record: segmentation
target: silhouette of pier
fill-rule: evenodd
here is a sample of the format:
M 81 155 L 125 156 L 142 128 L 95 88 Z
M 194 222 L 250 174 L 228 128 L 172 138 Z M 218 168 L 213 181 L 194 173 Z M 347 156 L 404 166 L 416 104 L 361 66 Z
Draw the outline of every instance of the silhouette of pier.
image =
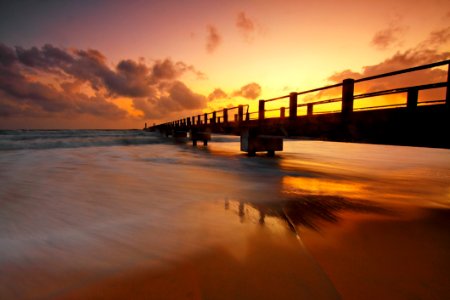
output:
M 450 140 L 448 132 L 450 118 L 450 60 L 438 62 L 357 79 L 348 78 L 339 83 L 299 92 L 294 92 L 277 98 L 259 100 L 258 110 L 251 112 L 248 105 L 240 105 L 194 116 L 186 117 L 143 129 L 149 131 L 156 131 L 175 138 L 187 138 L 188 134 L 194 145 L 201 140 L 206 146 L 213 133 L 240 135 L 241 139 L 241 150 L 253 155 L 260 151 L 267 151 L 270 156 L 283 149 L 283 138 L 298 137 L 311 139 L 401 145 L 450 148 Z M 446 74 L 446 81 L 429 83 L 417 74 L 427 71 L 438 71 Z M 399 76 L 408 76 L 408 81 L 416 84 L 386 89 L 382 87 L 394 81 Z M 441 90 L 441 99 L 419 100 L 419 94 Z M 401 102 L 374 104 L 381 98 L 396 96 Z M 321 97 L 316 101 L 299 101 L 299 97 Z M 332 107 L 328 111 L 322 107 Z M 363 101 L 371 98 L 374 101 Z M 354 90 L 364 90 L 359 93 Z

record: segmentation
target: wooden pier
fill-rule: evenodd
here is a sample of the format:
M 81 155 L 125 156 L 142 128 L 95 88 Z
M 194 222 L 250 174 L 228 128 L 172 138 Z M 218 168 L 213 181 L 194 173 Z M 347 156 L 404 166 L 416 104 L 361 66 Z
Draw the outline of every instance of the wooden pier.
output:
M 283 149 L 283 138 L 294 137 L 323 140 L 356 142 L 433 147 L 450 148 L 449 126 L 450 122 L 450 79 L 449 74 L 450 60 L 434 63 L 358 79 L 345 79 L 340 83 L 300 92 L 294 92 L 284 96 L 259 101 L 258 111 L 249 112 L 249 105 L 242 105 L 180 119 L 152 126 L 143 130 L 156 131 L 171 137 L 187 136 L 188 131 L 194 145 L 201 140 L 206 146 L 213 133 L 240 135 L 241 139 L 241 150 L 253 156 L 256 152 L 267 151 L 270 156 Z M 446 80 L 441 82 L 417 84 L 412 86 L 373 90 L 355 95 L 355 86 L 369 83 L 376 80 L 388 82 L 391 78 L 408 73 L 410 77 L 418 72 L 434 68 L 444 68 L 447 73 Z M 402 95 L 404 102 L 386 105 L 359 105 L 355 108 L 357 101 L 390 95 Z M 299 97 L 306 95 L 315 95 L 339 88 L 339 96 L 313 102 L 299 103 Z M 419 93 L 439 89 L 446 90 L 442 99 L 419 101 Z M 316 109 L 329 104 L 337 103 L 338 110 L 326 111 Z M 282 103 L 276 108 L 276 102 Z M 281 104 L 288 103 L 288 107 Z

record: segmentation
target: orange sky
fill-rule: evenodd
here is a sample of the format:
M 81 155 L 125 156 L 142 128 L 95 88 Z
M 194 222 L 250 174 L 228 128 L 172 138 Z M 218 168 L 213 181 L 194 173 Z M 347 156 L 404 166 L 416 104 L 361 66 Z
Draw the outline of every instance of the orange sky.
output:
M 160 122 L 192 115 L 232 103 L 250 103 L 256 108 L 258 99 L 266 99 L 332 83 L 346 69 L 366 76 L 373 70 L 393 70 L 450 58 L 450 2 L 438 0 L 362 1 L 350 0 L 282 1 L 262 0 L 218 1 L 69 1 L 30 1 L 0 3 L 0 128 L 141 128 L 144 122 Z

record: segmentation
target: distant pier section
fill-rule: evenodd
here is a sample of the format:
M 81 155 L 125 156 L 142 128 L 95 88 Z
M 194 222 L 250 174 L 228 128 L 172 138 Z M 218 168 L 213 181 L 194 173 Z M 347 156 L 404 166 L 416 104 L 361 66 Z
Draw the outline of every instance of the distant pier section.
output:
M 283 138 L 303 138 L 320 140 L 387 144 L 446 148 L 450 148 L 450 101 L 449 76 L 450 60 L 438 62 L 357 79 L 345 79 L 340 83 L 299 92 L 295 92 L 276 98 L 259 100 L 257 111 L 249 111 L 249 105 L 240 105 L 195 116 L 191 116 L 144 128 L 147 131 L 158 131 L 165 136 L 190 138 L 195 146 L 199 140 L 206 146 L 213 133 L 239 135 L 241 139 L 241 150 L 253 156 L 258 152 L 266 152 L 272 156 L 277 151 L 283 151 Z M 430 71 L 439 72 L 444 81 L 429 83 L 423 74 Z M 414 85 L 384 88 L 397 82 L 414 82 Z M 317 102 L 306 100 L 320 98 Z

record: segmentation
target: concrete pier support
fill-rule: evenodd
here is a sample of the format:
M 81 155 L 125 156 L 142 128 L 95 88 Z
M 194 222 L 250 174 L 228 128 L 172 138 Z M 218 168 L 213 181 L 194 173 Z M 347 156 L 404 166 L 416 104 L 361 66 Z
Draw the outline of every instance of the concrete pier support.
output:
M 249 156 L 254 156 L 258 152 L 263 152 L 267 151 L 268 156 L 274 156 L 275 151 L 283 151 L 283 138 L 280 136 L 276 136 L 259 134 L 258 130 L 255 128 L 247 128 L 242 131 L 240 140 L 241 144 L 241 151 L 247 152 Z
M 211 138 L 211 133 L 209 132 L 203 132 L 193 128 L 190 132 L 190 139 L 192 140 L 193 146 L 195 146 L 197 145 L 197 141 L 203 141 L 204 146 L 207 146 L 209 140 L 210 142 Z
M 172 133 L 172 137 L 174 141 L 174 142 L 179 143 L 185 143 L 187 140 L 187 132 L 186 130 L 182 130 L 178 129 L 179 130 L 173 130 Z

